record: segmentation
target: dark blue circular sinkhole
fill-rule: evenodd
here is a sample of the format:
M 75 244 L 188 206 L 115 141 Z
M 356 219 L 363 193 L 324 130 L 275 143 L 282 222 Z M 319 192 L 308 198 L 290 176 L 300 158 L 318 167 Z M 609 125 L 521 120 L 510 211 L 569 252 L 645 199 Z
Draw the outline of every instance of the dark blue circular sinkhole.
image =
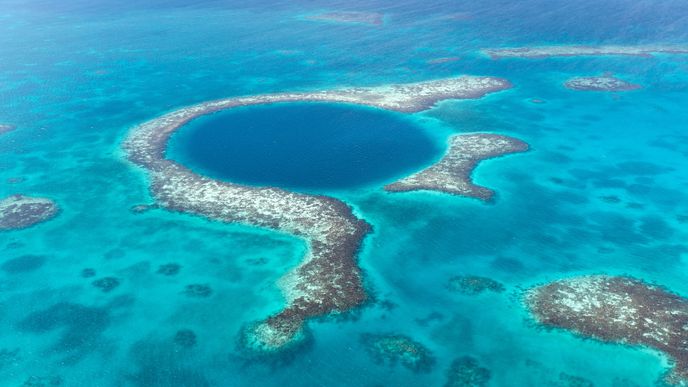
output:
M 431 162 L 440 152 L 438 145 L 429 138 L 412 118 L 399 113 L 361 106 L 323 103 L 280 103 L 235 108 L 198 118 L 179 130 L 170 141 L 168 156 L 197 172 L 215 178 L 238 183 L 262 186 L 275 186 L 294 189 L 336 189 L 360 186 L 393 179 L 414 171 Z

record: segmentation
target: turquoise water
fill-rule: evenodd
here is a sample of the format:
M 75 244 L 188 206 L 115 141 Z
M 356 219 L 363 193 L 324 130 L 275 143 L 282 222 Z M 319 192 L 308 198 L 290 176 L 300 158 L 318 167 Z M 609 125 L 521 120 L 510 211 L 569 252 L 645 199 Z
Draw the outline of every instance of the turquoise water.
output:
M 491 386 L 561 385 L 560 373 L 584 377 L 599 386 L 653 385 L 665 370 L 666 360 L 651 351 L 604 344 L 534 327 L 519 301 L 521 290 L 533 284 L 582 273 L 625 273 L 658 282 L 688 297 L 686 167 L 688 110 L 688 56 L 573 58 L 490 61 L 476 51 L 484 47 L 560 43 L 688 43 L 688 9 L 683 1 L 585 1 L 570 3 L 545 1 L 423 2 L 296 2 L 156 1 L 137 6 L 111 1 L 7 0 L 0 4 L 0 122 L 14 124 L 19 129 L 0 138 L 0 196 L 19 193 L 52 197 L 62 207 L 58 218 L 32 228 L 0 234 L 0 376 L 1 385 L 20 386 L 30 377 L 59 377 L 66 386 L 272 386 L 442 386 L 452 359 L 469 354 L 491 371 Z M 443 144 L 450 134 L 485 130 L 515 136 L 531 143 L 532 151 L 483 163 L 475 173 L 475 180 L 498 191 L 494 204 L 431 193 L 388 194 L 372 183 L 329 192 L 348 203 L 374 227 L 359 257 L 369 291 L 377 301 L 344 318 L 326 318 L 310 323 L 312 341 L 298 351 L 270 360 L 252 358 L 236 346 L 241 328 L 280 309 L 284 301 L 274 282 L 304 255 L 304 242 L 283 234 L 158 210 L 135 215 L 130 207 L 151 202 L 144 173 L 123 161 L 120 144 L 130 127 L 181 106 L 229 96 L 426 80 L 466 73 L 507 77 L 516 87 L 475 101 L 449 101 L 411 118 L 432 144 Z M 426 346 L 437 359 L 430 373 L 415 373 L 399 365 L 376 365 L 361 345 L 360 334 L 403 334 Z M 572 92 L 561 85 L 567 78 L 608 72 L 644 88 L 617 94 Z M 305 22 L 303 14 L 341 9 L 384 12 L 384 26 Z M 450 277 L 463 274 L 484 275 L 504 283 L 507 291 L 470 297 L 450 292 L 445 286 Z M 91 283 L 105 277 L 118 277 L 120 285 L 106 293 Z M 174 341 L 180 330 L 193 330 L 196 340 L 192 347 Z M 209 297 L 190 297 L 185 287 L 195 284 L 210 287 Z M 159 273 L 160 265 L 179 264 L 176 275 Z M 455 55 L 462 59 L 436 65 L 427 61 Z M 24 177 L 23 183 L 5 184 L 11 177 Z M 83 278 L 87 267 L 96 271 L 93 277 Z
M 340 189 L 375 184 L 379 186 L 410 174 L 440 157 L 443 144 L 435 144 L 423 131 L 423 127 L 404 114 L 340 104 L 300 103 L 289 103 L 274 105 L 239 108 L 199 118 L 174 135 L 166 156 L 205 175 L 228 181 L 264 186 L 275 186 L 299 190 Z

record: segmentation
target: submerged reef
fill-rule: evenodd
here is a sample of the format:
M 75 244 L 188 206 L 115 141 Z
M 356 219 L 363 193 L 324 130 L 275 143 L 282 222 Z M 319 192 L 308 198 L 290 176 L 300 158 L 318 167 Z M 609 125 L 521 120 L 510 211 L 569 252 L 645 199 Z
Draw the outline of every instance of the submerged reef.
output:
M 95 269 L 91 268 L 83 268 L 80 274 L 82 278 L 90 278 L 95 276 L 96 274 L 96 273 Z
M 6 261 L 0 266 L 0 270 L 7 272 L 5 273 L 16 274 L 30 272 L 34 271 L 38 269 L 43 266 L 46 261 L 46 257 L 41 255 L 23 255 Z
M 641 86 L 636 84 L 630 83 L 618 78 L 614 77 L 609 74 L 602 75 L 604 76 L 588 77 L 581 77 L 570 79 L 564 83 L 565 87 L 573 90 L 586 91 L 626 91 L 639 89 Z
M 493 59 L 504 58 L 542 58 L 555 57 L 578 56 L 595 56 L 614 55 L 637 56 L 649 57 L 655 54 L 688 54 L 688 46 L 652 45 L 629 46 L 617 45 L 587 46 L 568 46 L 564 45 L 558 46 L 521 47 L 492 49 L 485 49 L 482 51 Z
M 457 276 L 453 277 L 449 280 L 448 287 L 450 290 L 467 295 L 476 295 L 488 291 L 499 293 L 503 292 L 505 289 L 501 283 L 490 278 L 471 275 L 466 275 L 464 276 Z
M 408 369 L 415 372 L 429 372 L 435 364 L 435 358 L 425 346 L 404 335 L 366 334 L 361 334 L 361 342 L 366 350 L 376 363 L 393 365 L 399 363 Z
M 456 359 L 452 362 L 446 376 L 447 380 L 444 386 L 447 387 L 483 387 L 487 386 L 491 377 L 491 372 L 486 368 L 481 366 L 477 360 L 470 356 L 465 356 Z
M 494 134 L 477 133 L 475 134 L 456 135 L 450 138 L 449 148 L 443 158 L 433 165 L 412 175 L 385 186 L 384 189 L 391 192 L 401 192 L 421 190 L 429 190 L 476 198 L 486 201 L 492 200 L 495 192 L 485 187 L 475 185 L 471 180 L 471 173 L 480 161 L 513 153 L 524 152 L 528 150 L 528 144 L 515 138 Z
M 173 338 L 173 342 L 177 345 L 186 348 L 190 348 L 196 345 L 197 341 L 196 334 L 192 330 L 188 329 L 181 329 L 176 332 Z
M 608 342 L 647 346 L 667 354 L 673 361 L 673 367 L 665 379 L 669 384 L 688 384 L 688 335 L 685 330 L 688 325 L 688 300 L 672 293 L 658 286 L 648 284 L 638 279 L 622 276 L 591 275 L 560 280 L 528 290 L 525 296 L 525 302 L 536 321 L 546 326 L 566 329 L 585 337 L 589 337 Z
M 7 124 L 0 124 L 0 135 L 10 132 L 14 130 L 15 130 L 15 126 Z
M 177 274 L 178 274 L 181 269 L 181 265 L 176 263 L 166 263 L 168 264 L 163 264 L 158 267 L 157 273 L 160 274 L 167 276 L 173 276 Z
M 440 100 L 477 98 L 512 86 L 504 79 L 488 77 L 463 76 L 459 77 L 409 84 L 395 84 L 376 87 L 343 89 L 305 93 L 285 93 L 231 98 L 207 102 L 177 110 L 137 126 L 130 133 L 123 146 L 129 160 L 147 170 L 150 178 L 150 188 L 157 205 L 170 210 L 200 215 L 210 219 L 226 222 L 235 222 L 278 230 L 306 239 L 309 249 L 300 264 L 280 279 L 279 284 L 286 299 L 286 306 L 282 311 L 251 327 L 243 340 L 258 350 L 274 351 L 302 336 L 303 325 L 308 318 L 346 311 L 362 304 L 367 299 L 362 283 L 360 270 L 355 259 L 363 238 L 370 230 L 368 223 L 356 217 L 349 206 L 343 202 L 330 197 L 297 193 L 274 187 L 255 187 L 214 180 L 200 175 L 165 157 L 168 140 L 174 132 L 195 118 L 222 110 L 243 106 L 288 102 L 322 102 L 355 104 L 402 112 L 416 112 L 428 109 Z
M 559 375 L 559 381 L 562 387 L 594 387 L 594 384 L 589 380 L 585 378 L 578 376 L 572 375 L 562 372 Z
M 207 284 L 190 284 L 185 287 L 184 294 L 189 297 L 196 298 L 207 298 L 211 296 L 213 291 L 211 287 Z
M 0 230 L 9 230 L 25 228 L 29 227 L 38 223 L 46 221 L 54 217 L 58 212 L 58 207 L 52 200 L 45 198 L 31 197 L 20 195 L 13 195 L 1 200 L 0 201 Z
M 382 25 L 384 22 L 384 15 L 380 13 L 372 12 L 348 11 L 336 11 L 334 12 L 329 12 L 312 15 L 304 17 L 308 20 L 333 22 L 342 23 L 353 23 L 375 25 Z
M 20 387 L 42 387 L 61 386 L 63 385 L 63 381 L 61 377 L 57 376 L 41 376 L 43 377 L 35 376 L 29 376 L 26 380 Z
M 120 285 L 120 279 L 113 277 L 103 277 L 92 282 L 93 286 L 100 289 L 103 293 L 108 293 L 116 288 Z

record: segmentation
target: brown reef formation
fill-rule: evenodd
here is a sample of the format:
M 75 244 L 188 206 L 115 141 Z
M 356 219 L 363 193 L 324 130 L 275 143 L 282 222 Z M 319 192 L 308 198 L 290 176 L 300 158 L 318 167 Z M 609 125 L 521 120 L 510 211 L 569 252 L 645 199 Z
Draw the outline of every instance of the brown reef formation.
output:
M 583 336 L 609 342 L 646 346 L 660 351 L 668 355 L 674 362 L 673 369 L 666 375 L 666 381 L 672 384 L 688 384 L 688 300 L 657 286 L 648 284 L 638 279 L 622 276 L 591 275 L 560 280 L 531 289 L 526 293 L 525 302 L 537 321 L 546 326 L 566 329 Z
M 575 45 L 571 46 L 563 45 L 556 45 L 552 46 L 522 47 L 491 49 L 485 49 L 482 51 L 493 59 L 506 58 L 530 58 L 532 59 L 554 57 L 581 56 L 600 56 L 617 55 L 649 57 L 655 54 L 688 54 L 688 46 L 654 45 L 625 46 L 621 45 L 607 45 L 595 46 Z
M 482 366 L 478 361 L 478 360 L 470 356 L 464 356 L 454 360 L 451 364 L 449 369 L 446 374 L 447 381 L 444 386 L 447 387 L 488 387 L 491 376 L 490 370 Z
M 636 84 L 630 83 L 618 78 L 612 76 L 608 74 L 602 76 L 590 77 L 579 77 L 568 80 L 563 84 L 569 89 L 581 91 L 627 91 L 639 89 L 641 86 Z
M 306 16 L 306 20 L 325 21 L 343 23 L 353 23 L 375 25 L 382 25 L 384 22 L 384 15 L 380 13 L 374 12 L 346 11 L 336 11 L 332 12 L 329 12 Z
M 150 189 L 159 206 L 175 211 L 190 213 L 225 222 L 234 222 L 279 230 L 305 239 L 308 244 L 308 252 L 299 265 L 281 279 L 279 284 L 286 299 L 286 306 L 282 311 L 251 327 L 246 333 L 243 342 L 258 350 L 277 350 L 302 336 L 302 329 L 306 320 L 311 317 L 347 311 L 363 303 L 366 298 L 356 257 L 361 241 L 370 228 L 366 222 L 356 217 L 349 206 L 334 198 L 292 192 L 272 187 L 254 187 L 218 181 L 202 176 L 164 156 L 169 137 L 177 130 L 195 118 L 222 110 L 243 106 L 288 102 L 333 102 L 365 105 L 402 112 L 416 112 L 430 108 L 438 101 L 446 99 L 477 98 L 489 93 L 511 87 L 509 82 L 500 78 L 464 76 L 426 82 L 365 88 L 354 88 L 306 93 L 287 93 L 231 98 L 207 102 L 177 110 L 137 126 L 130 133 L 124 144 L 124 149 L 129 160 L 147 170 L 150 177 Z
M 0 201 L 0 231 L 26 228 L 41 222 L 46 221 L 54 217 L 59 211 L 58 207 L 52 200 L 45 198 L 31 197 L 20 195 L 13 195 L 1 200 Z
M 392 366 L 398 363 L 412 371 L 421 373 L 430 371 L 433 367 L 435 363 L 435 359 L 431 352 L 422 344 L 404 335 L 382 334 L 361 334 L 361 342 L 375 363 L 380 364 L 387 364 Z
M 491 200 L 495 193 L 491 189 L 474 184 L 471 180 L 471 174 L 473 170 L 480 161 L 513 153 L 528 151 L 528 144 L 518 139 L 502 135 L 482 133 L 456 135 L 450 138 L 448 150 L 441 160 L 429 167 L 412 175 L 385 186 L 385 190 L 392 192 L 401 192 L 421 190 L 429 190 L 476 198 L 486 201 Z
M 486 292 L 490 292 L 501 293 L 505 291 L 505 288 L 503 284 L 497 281 L 487 277 L 471 275 L 464 275 L 460 276 L 453 276 L 448 282 L 448 289 L 455 292 L 466 295 L 477 295 Z

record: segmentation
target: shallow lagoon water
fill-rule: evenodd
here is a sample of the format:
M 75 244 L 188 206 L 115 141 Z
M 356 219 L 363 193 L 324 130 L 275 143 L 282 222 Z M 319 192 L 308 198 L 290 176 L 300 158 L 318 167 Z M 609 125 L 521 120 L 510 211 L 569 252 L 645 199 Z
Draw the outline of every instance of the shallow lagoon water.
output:
M 24 176 L 23 183 L 0 185 L 2 196 L 18 192 L 53 197 L 63 210 L 56 219 L 27 230 L 0 234 L 0 347 L 0 381 L 9 386 L 20 386 L 30 377 L 59 377 L 67 386 L 278 385 L 286 386 L 389 385 L 442 385 L 451 360 L 470 354 L 491 371 L 491 386 L 562 385 L 561 373 L 587 378 L 598 386 L 653 385 L 665 368 L 665 360 L 651 351 L 579 339 L 567 333 L 534 327 L 519 302 L 520 288 L 562 277 L 588 273 L 626 273 L 660 283 L 687 297 L 685 216 L 688 212 L 685 129 L 688 124 L 688 60 L 685 56 L 568 58 L 537 61 L 489 60 L 476 52 L 483 47 L 522 44 L 581 43 L 686 43 L 685 2 L 582 1 L 566 5 L 546 1 L 504 2 L 399 2 L 391 7 L 382 2 L 262 3 L 240 6 L 226 2 L 158 2 L 131 8 L 120 2 L 64 2 L 11 0 L 0 3 L 0 119 L 19 128 L 0 139 L 0 181 Z M 494 204 L 430 193 L 387 194 L 374 184 L 333 191 L 375 227 L 359 257 L 370 292 L 378 300 L 346 318 L 311 322 L 312 341 L 300 351 L 270 361 L 250 358 L 235 346 L 240 328 L 279 309 L 283 299 L 273 283 L 303 255 L 303 242 L 281 234 L 159 210 L 134 215 L 129 207 L 150 201 L 143 173 L 122 160 L 120 141 L 132 126 L 181 106 L 228 96 L 430 79 L 464 73 L 504 76 L 517 87 L 476 101 L 449 101 L 415 117 L 438 145 L 451 133 L 493 131 L 522 138 L 533 146 L 529 153 L 485 162 L 475 173 L 475 180 L 498 191 Z M 358 339 L 362 333 L 405 334 L 426 345 L 437 359 L 431 373 L 416 374 L 400 366 L 374 364 Z M 597 75 L 607 71 L 645 88 L 624 94 L 573 92 L 561 86 L 569 77 Z M 386 25 L 379 27 L 302 21 L 303 14 L 332 9 L 355 9 L 386 12 Z M 469 297 L 447 292 L 446 281 L 464 273 L 488 276 L 505 284 L 506 292 Z M 106 294 L 90 282 L 109 275 L 119 278 L 122 284 Z M 184 289 L 191 284 L 207 284 L 213 291 L 207 298 L 189 297 Z M 173 338 L 184 328 L 196 333 L 196 346 L 182 347 Z M 182 266 L 175 276 L 159 274 L 159 266 L 172 263 Z M 460 56 L 455 62 L 428 64 L 429 58 Z M 95 277 L 83 278 L 84 268 L 95 269 Z M 447 18 L 458 13 L 469 18 Z

